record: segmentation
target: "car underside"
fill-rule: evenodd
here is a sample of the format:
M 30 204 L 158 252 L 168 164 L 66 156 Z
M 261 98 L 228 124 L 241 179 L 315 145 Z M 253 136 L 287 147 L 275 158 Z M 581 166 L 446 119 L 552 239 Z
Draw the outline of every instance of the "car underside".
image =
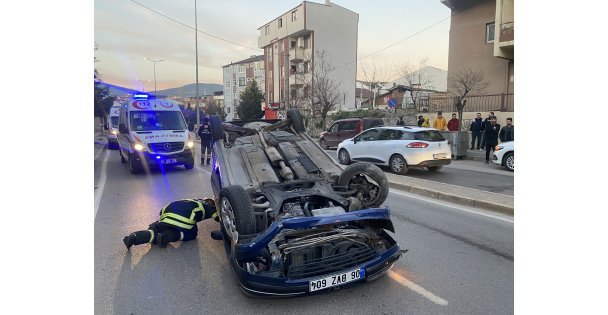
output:
M 356 163 L 343 169 L 305 133 L 303 120 L 298 110 L 289 110 L 287 119 L 280 121 L 266 121 L 222 123 L 213 115 L 211 120 L 214 136 L 211 182 L 218 208 L 226 253 L 244 292 L 249 295 L 278 297 L 298 295 L 337 289 L 358 283 L 362 280 L 372 280 L 384 274 L 401 255 L 400 247 L 386 231 L 394 232 L 389 209 L 381 206 L 388 194 L 388 184 L 384 173 L 377 167 L 369 163 Z

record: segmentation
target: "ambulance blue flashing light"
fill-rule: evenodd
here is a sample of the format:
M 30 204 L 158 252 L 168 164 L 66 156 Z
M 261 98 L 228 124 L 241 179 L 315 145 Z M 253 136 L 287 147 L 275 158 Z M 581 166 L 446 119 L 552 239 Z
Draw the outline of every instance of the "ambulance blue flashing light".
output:
M 147 100 L 156 98 L 152 95 L 141 93 L 136 93 L 131 97 L 135 100 Z

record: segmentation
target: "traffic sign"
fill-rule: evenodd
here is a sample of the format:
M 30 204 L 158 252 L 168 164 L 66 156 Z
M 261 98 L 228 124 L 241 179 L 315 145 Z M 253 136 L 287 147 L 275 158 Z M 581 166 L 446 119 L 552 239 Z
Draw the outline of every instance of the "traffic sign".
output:
M 390 106 L 388 107 L 394 108 L 396 105 L 396 100 L 394 98 L 390 98 L 389 101 L 388 105 Z

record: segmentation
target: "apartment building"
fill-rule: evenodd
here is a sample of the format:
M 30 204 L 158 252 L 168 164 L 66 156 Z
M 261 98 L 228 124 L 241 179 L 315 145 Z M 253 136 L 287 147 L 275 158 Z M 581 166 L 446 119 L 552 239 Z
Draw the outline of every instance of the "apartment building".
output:
M 496 94 L 514 94 L 514 0 L 441 0 L 441 3 L 450 8 L 452 13 L 449 40 L 448 75 L 466 66 L 476 70 L 483 70 L 484 79 L 490 84 L 483 93 L 487 95 Z
M 304 1 L 299 5 L 260 27 L 260 36 L 258 40 L 258 46 L 264 49 L 264 60 L 266 81 L 264 87 L 267 107 L 283 111 L 288 108 L 299 108 L 302 113 L 306 115 L 312 114 L 310 99 L 314 82 L 315 61 L 322 53 L 325 62 L 336 69 L 328 74 L 337 83 L 339 92 L 342 96 L 336 109 L 355 108 L 355 93 L 358 28 L 359 15 L 356 13 L 331 2 L 319 3 Z
M 253 55 L 246 59 L 223 66 L 223 79 L 224 83 L 223 94 L 224 110 L 227 115 L 226 117 L 226 121 L 231 121 L 238 118 L 237 111 L 239 104 L 239 96 L 246 88 L 249 82 L 255 80 L 262 91 L 264 90 L 265 82 L 265 72 L 264 55 Z

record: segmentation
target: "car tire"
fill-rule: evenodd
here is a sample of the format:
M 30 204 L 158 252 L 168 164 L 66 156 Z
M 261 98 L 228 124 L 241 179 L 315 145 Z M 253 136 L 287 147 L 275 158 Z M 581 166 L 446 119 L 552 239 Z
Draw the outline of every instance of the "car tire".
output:
M 338 178 L 338 186 L 347 187 L 347 191 L 354 189 L 358 191 L 352 196 L 360 200 L 362 209 L 378 207 L 383 204 L 387 197 L 389 190 L 388 181 L 383 171 L 375 165 L 367 162 L 358 162 L 345 168 Z M 367 181 L 367 177 L 368 177 L 376 183 Z M 361 188 L 357 188 L 357 186 L 365 186 Z
M 406 161 L 404 157 L 398 154 L 392 155 L 389 161 L 389 166 L 391 170 L 393 173 L 402 175 L 406 174 L 409 170 L 409 168 Z
M 298 109 L 289 109 L 287 112 L 287 116 L 291 121 L 292 126 L 294 130 L 298 133 L 305 132 L 304 120 L 301 114 Z
M 188 170 L 189 170 L 193 169 L 194 165 L 193 163 L 191 164 L 184 164 L 185 169 Z
M 220 209 L 220 221 L 227 235 L 231 241 L 236 242 L 238 241 L 238 236 L 252 234 L 256 233 L 256 221 L 253 207 L 249 196 L 242 186 L 232 185 L 222 189 L 220 193 L 220 200 L 219 205 Z
M 123 162 L 123 164 L 127 162 L 127 161 L 124 157 L 122 153 L 122 151 L 120 147 L 117 149 L 119 150 L 119 154 L 121 162 L 122 164 Z
M 140 167 L 136 165 L 132 156 L 129 156 L 128 164 L 130 173 L 133 174 L 138 174 L 140 171 Z
M 352 160 L 351 162 L 350 156 L 347 150 L 345 149 L 340 149 L 338 156 L 339 163 L 343 165 L 347 165 L 351 164 Z
M 503 164 L 506 170 L 513 172 L 514 172 L 514 153 L 512 152 L 510 152 L 506 154 L 505 155 L 503 158 Z
M 211 126 L 211 129 L 213 141 L 224 139 L 223 123 L 221 119 L 218 115 L 211 115 L 209 118 L 209 122 Z
M 326 140 L 322 138 L 319 140 L 319 144 L 321 148 L 325 150 L 329 149 L 329 145 L 328 147 Z
M 428 170 L 434 172 L 441 170 L 443 166 L 432 166 L 428 167 Z

